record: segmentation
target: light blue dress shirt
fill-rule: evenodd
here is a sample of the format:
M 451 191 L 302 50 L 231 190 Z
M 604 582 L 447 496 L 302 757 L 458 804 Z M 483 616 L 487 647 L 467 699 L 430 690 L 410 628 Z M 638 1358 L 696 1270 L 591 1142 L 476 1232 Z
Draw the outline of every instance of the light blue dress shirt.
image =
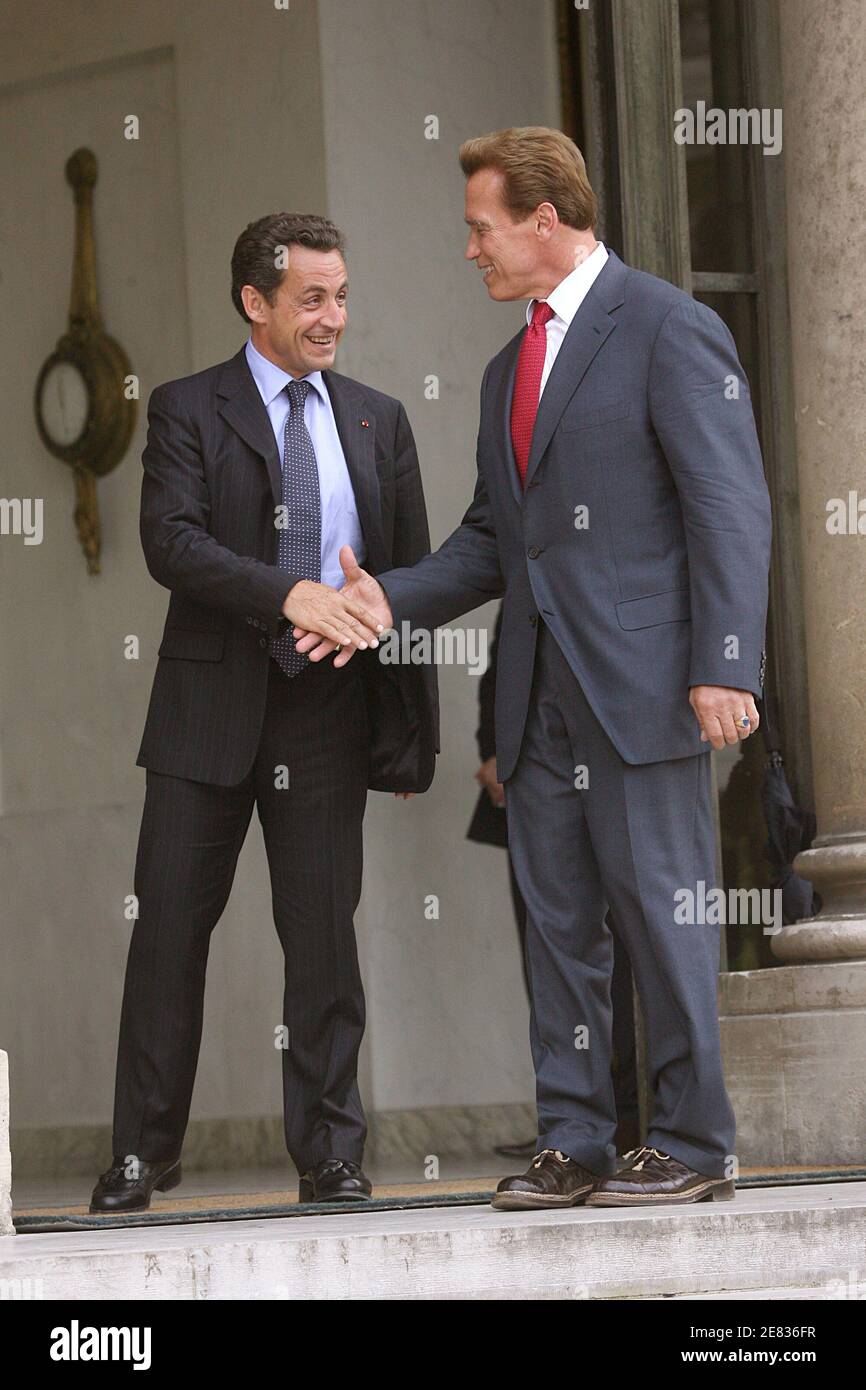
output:
M 303 378 L 310 384 L 305 403 L 305 422 L 313 444 L 318 468 L 321 504 L 321 581 L 335 588 L 343 587 L 345 577 L 339 562 L 339 551 L 342 545 L 351 545 L 359 564 L 364 565 L 366 551 L 351 480 L 337 429 L 329 394 L 321 372 L 315 371 Z M 282 465 L 285 426 L 290 406 L 284 389 L 292 377 L 258 351 L 248 339 L 245 349 L 247 361 L 268 414 L 276 438 L 278 455 Z

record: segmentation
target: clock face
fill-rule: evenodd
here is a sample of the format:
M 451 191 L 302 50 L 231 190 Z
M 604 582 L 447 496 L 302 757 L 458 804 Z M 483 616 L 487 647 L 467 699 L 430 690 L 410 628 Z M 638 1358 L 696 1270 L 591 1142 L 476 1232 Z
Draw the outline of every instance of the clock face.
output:
M 56 446 L 67 448 L 75 443 L 83 434 L 90 412 L 90 397 L 87 384 L 79 369 L 72 362 L 60 361 L 51 366 L 44 379 L 40 394 L 40 411 L 45 432 Z

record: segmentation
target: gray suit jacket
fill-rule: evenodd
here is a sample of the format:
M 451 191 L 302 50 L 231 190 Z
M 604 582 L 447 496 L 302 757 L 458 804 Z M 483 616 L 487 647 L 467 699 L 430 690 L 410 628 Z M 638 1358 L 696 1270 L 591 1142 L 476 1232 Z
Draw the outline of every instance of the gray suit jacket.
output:
M 716 313 L 667 282 L 628 267 L 612 253 L 571 323 L 541 397 L 523 492 L 518 479 L 508 424 L 521 332 L 489 363 L 482 382 L 475 496 L 459 527 L 436 552 L 413 566 L 380 574 L 397 625 L 437 626 L 505 593 L 496 690 L 496 745 L 499 780 L 509 778 L 518 758 L 530 695 L 538 616 L 549 626 L 609 738 L 627 763 L 640 764 L 707 752 L 688 698 L 690 685 L 717 684 L 762 693 L 771 529 L 769 502 L 747 381 L 730 332 Z

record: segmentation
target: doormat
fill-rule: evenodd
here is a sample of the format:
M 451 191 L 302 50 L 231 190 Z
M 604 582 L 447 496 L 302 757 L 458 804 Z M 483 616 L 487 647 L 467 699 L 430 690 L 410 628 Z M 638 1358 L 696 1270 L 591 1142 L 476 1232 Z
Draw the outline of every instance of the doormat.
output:
M 86 1204 L 22 1209 L 12 1215 L 17 1234 L 128 1228 L 134 1227 L 339 1214 L 488 1204 L 499 1179 L 481 1178 L 376 1186 L 374 1198 L 361 1202 L 299 1203 L 295 1189 L 265 1194 L 212 1194 L 196 1197 L 154 1198 L 155 1204 L 148 1212 L 90 1214 Z M 866 1167 L 848 1166 L 834 1169 L 757 1167 L 742 1170 L 736 1184 L 741 1189 L 866 1180 Z

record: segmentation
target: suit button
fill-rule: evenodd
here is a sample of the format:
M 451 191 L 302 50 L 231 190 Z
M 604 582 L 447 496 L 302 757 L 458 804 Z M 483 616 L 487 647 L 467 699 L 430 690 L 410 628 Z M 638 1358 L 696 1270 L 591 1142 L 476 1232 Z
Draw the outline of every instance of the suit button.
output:
M 534 614 L 529 614 L 529 621 L 534 628 L 537 624 L 537 616 Z
M 531 545 L 528 550 L 528 554 L 529 558 L 534 559 L 538 558 L 541 552 L 541 548 L 536 545 Z
M 266 649 L 268 646 L 268 639 L 265 637 L 261 637 L 259 640 L 259 644 L 261 648 Z

